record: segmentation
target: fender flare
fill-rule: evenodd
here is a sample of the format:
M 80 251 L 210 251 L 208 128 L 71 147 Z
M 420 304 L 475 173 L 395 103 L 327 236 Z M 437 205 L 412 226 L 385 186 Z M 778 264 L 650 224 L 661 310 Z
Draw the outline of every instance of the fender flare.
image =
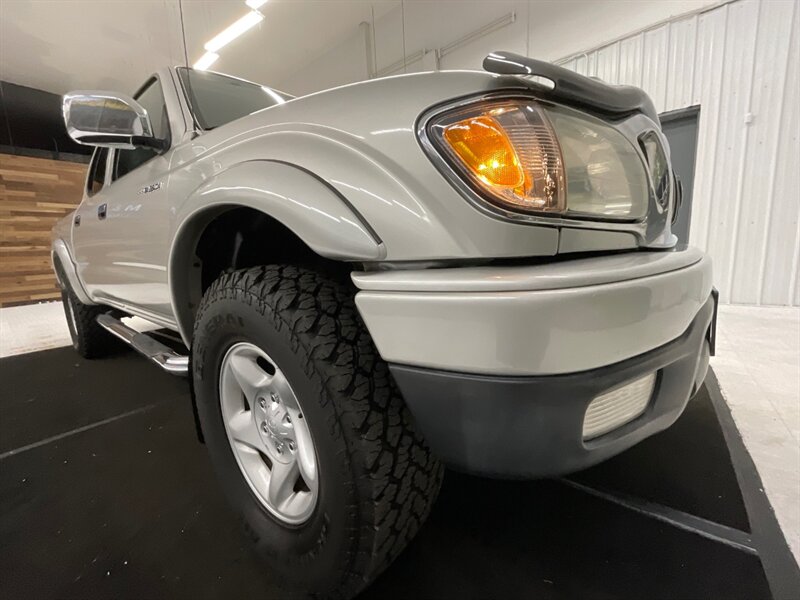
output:
M 77 269 L 66 244 L 62 239 L 58 238 L 53 240 L 51 257 L 56 278 L 61 288 L 65 287 L 65 282 L 69 286 L 83 304 L 92 305 L 96 303 L 91 299 L 83 287 L 77 274 Z M 61 266 L 64 276 L 68 282 L 61 281 L 58 268 L 56 268 L 56 259 Z
M 187 344 L 191 339 L 191 325 L 196 307 L 192 306 L 190 294 L 194 249 L 205 228 L 215 217 L 232 208 L 246 207 L 260 211 L 284 225 L 316 253 L 326 258 L 348 261 L 379 261 L 386 257 L 385 246 L 376 233 L 342 194 L 312 172 L 292 164 L 273 160 L 253 160 L 239 163 L 208 179 L 188 196 L 179 209 L 175 219 L 178 226 L 172 239 L 168 264 L 168 278 L 174 312 L 181 335 Z

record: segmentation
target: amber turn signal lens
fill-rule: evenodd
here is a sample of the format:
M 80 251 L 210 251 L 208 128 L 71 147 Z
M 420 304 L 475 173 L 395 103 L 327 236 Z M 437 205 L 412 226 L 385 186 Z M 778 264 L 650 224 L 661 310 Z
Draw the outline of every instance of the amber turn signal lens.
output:
M 513 189 L 521 187 L 525 181 L 525 175 L 513 146 L 510 140 L 500 124 L 493 117 L 484 115 L 469 118 L 451 124 L 445 127 L 443 137 L 473 175 L 486 184 L 499 189 Z
M 486 201 L 503 209 L 528 212 L 556 213 L 564 211 L 566 192 L 563 160 L 559 143 L 542 106 L 532 100 L 517 99 L 475 103 L 439 115 L 428 124 L 427 129 L 436 148 L 447 158 L 457 174 L 475 187 L 480 196 L 479 202 Z

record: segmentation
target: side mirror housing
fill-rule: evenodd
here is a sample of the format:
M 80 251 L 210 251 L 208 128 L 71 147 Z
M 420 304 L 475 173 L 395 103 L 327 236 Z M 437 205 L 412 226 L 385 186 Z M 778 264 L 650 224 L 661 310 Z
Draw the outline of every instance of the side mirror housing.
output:
M 154 136 L 151 122 L 147 111 L 131 97 L 114 92 L 94 91 L 74 91 L 63 96 L 62 107 L 63 115 L 68 135 L 79 144 L 121 149 L 133 149 L 139 147 L 149 147 L 161 150 L 166 148 L 166 142 Z

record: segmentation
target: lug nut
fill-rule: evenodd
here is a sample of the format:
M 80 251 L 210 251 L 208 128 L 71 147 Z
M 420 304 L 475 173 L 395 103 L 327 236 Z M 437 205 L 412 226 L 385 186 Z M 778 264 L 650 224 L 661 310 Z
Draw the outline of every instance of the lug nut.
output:
M 289 441 L 288 443 L 288 447 L 291 452 L 295 452 L 296 448 L 295 444 L 293 441 Z
M 279 401 L 279 397 L 277 393 L 275 392 L 271 392 L 270 395 L 272 402 L 276 402 L 277 403 Z
M 268 433 L 268 427 L 266 422 L 262 422 L 261 427 L 262 432 L 267 433 Z
M 263 398 L 259 398 L 258 401 L 259 407 L 262 409 L 266 409 L 266 400 Z

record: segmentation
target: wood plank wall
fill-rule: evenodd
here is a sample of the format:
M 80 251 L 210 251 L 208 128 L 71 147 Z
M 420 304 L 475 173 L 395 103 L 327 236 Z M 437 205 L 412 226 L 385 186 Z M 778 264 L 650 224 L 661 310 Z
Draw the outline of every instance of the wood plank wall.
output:
M 50 258 L 50 231 L 55 222 L 74 209 L 81 200 L 85 176 L 88 165 L 47 159 L 0 154 L 0 306 L 8 306 L 59 299 L 60 295 L 52 269 Z

